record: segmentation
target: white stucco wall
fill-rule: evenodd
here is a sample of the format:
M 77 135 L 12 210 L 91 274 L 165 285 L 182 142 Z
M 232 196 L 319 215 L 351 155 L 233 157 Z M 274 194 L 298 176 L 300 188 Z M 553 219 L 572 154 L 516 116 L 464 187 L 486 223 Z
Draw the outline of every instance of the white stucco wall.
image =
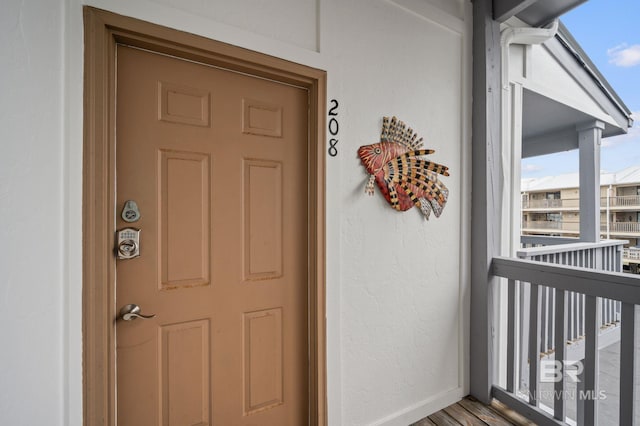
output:
M 328 99 L 339 100 L 339 156 L 327 158 L 327 319 L 329 424 L 349 426 L 378 424 L 405 425 L 457 399 L 467 393 L 468 241 L 470 201 L 470 97 L 469 2 L 462 0 L 278 0 L 267 3 L 248 0 L 85 0 L 85 4 L 209 37 L 328 71 Z M 82 154 L 82 0 L 30 1 L 7 0 L 0 15 L 0 66 L 2 142 L 0 148 L 0 297 L 3 349 L 0 353 L 0 419 L 3 424 L 82 425 L 81 274 Z M 442 217 L 425 222 L 416 210 L 400 214 L 392 210 L 377 191 L 373 198 L 363 194 L 367 177 L 355 154 L 359 146 L 377 141 L 382 115 L 397 115 L 420 133 L 429 148 L 437 149 L 432 158 L 451 167 L 451 176 L 443 179 L 452 193 Z
M 23 2 L 10 0 L 2 3 L 0 15 L 0 135 L 0 245 L 0 338 L 0 423 L 21 425 L 32 424 L 63 424 L 65 359 L 63 254 L 64 212 L 63 132 L 63 5 L 58 2 Z

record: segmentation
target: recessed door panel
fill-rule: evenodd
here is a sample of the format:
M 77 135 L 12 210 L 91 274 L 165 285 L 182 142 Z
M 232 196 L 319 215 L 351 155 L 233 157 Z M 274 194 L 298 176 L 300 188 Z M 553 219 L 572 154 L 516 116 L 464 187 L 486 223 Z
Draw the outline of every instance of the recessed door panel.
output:
M 244 160 L 244 204 L 244 265 L 245 279 L 252 280 L 275 278 L 282 276 L 282 170 L 281 163 L 270 161 Z
M 209 340 L 210 336 L 208 320 L 200 320 L 162 326 L 160 334 L 160 385 L 162 401 L 161 408 L 161 425 L 166 426 L 200 426 L 210 424 L 210 402 L 209 393 L 211 385 L 209 348 L 210 344 Z
M 282 319 L 282 312 L 280 308 L 259 311 L 244 314 L 244 378 L 245 414 L 250 414 L 257 411 L 267 409 L 282 404 L 283 374 Z
M 205 154 L 175 151 L 159 150 L 159 177 L 158 197 L 160 258 L 158 262 L 160 266 L 161 287 L 167 289 L 183 286 L 204 285 L 209 283 L 210 260 L 209 249 L 211 236 L 209 231 L 210 217 L 209 213 L 210 203 L 209 181 L 210 177 L 209 156 Z
M 209 126 L 210 122 L 210 93 L 206 90 L 159 81 L 158 83 L 159 115 L 160 120 L 184 124 L 200 126 Z
M 281 106 L 259 101 L 252 99 L 243 99 L 243 130 L 245 133 L 275 137 L 282 137 L 282 120 L 283 110 Z

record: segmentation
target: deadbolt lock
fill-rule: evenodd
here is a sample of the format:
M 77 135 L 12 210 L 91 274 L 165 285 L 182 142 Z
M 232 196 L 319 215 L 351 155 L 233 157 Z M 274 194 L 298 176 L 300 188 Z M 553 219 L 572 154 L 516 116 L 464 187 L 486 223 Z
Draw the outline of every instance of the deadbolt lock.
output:
M 139 220 L 141 215 L 137 203 L 133 200 L 126 200 L 125 204 L 121 213 L 121 218 L 125 221 L 130 223 L 135 222 Z
M 118 259 L 132 259 L 140 255 L 140 230 L 135 228 L 124 228 L 117 231 L 116 254 Z

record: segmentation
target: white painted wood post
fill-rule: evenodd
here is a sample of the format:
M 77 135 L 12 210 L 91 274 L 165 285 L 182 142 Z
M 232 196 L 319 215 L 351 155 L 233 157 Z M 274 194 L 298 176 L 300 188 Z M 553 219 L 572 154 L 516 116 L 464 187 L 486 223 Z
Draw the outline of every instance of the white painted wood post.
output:
M 602 132 L 604 128 L 604 123 L 600 121 L 596 120 L 577 127 L 579 151 L 579 183 L 580 199 L 579 203 L 580 215 L 580 240 L 586 242 L 598 242 L 600 239 L 600 148 Z

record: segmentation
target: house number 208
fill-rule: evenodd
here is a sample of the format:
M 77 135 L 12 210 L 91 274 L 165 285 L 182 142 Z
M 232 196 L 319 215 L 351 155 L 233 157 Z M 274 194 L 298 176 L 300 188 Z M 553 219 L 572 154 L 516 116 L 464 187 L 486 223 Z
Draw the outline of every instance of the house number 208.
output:
M 330 102 L 331 106 L 328 112 L 329 119 L 328 124 L 328 130 L 331 137 L 329 143 L 328 154 L 333 157 L 337 156 L 338 151 L 336 146 L 338 142 L 337 136 L 339 131 L 339 124 L 337 118 L 338 114 L 337 110 L 339 105 L 338 101 L 332 98 Z

